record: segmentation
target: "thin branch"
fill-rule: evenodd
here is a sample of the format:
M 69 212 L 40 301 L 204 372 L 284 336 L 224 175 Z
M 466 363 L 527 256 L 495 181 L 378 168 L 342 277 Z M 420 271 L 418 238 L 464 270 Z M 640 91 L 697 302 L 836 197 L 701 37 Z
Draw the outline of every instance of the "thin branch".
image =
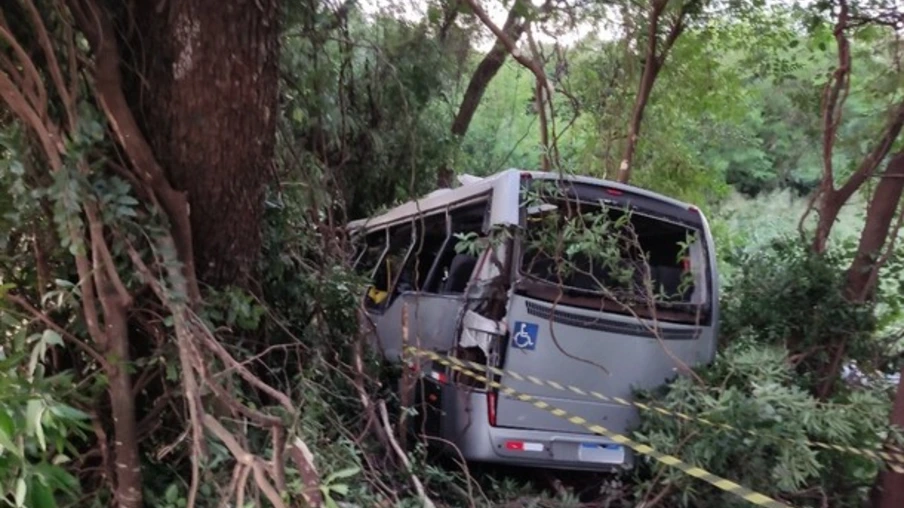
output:
M 76 127 L 76 120 L 75 103 L 69 89 L 66 85 L 60 65 L 55 52 L 46 26 L 37 8 L 32 0 L 21 0 L 31 19 L 34 31 L 36 32 L 38 42 L 41 47 L 45 57 L 50 75 L 59 95 L 66 113 L 70 131 L 75 131 Z
M 245 450 L 238 442 L 233 434 L 231 433 L 209 414 L 205 414 L 203 417 L 204 426 L 224 444 L 239 464 L 250 468 L 254 475 L 255 482 L 267 498 L 270 503 L 276 508 L 288 508 L 285 504 L 278 493 L 266 478 L 264 468 L 262 462 L 253 454 Z
M 25 125 L 32 129 L 37 136 L 41 144 L 52 170 L 59 170 L 62 166 L 62 160 L 60 154 L 62 150 L 62 146 L 55 131 L 51 131 L 50 127 L 43 122 L 42 116 L 30 103 L 22 91 L 15 85 L 6 72 L 0 71 L 0 96 L 6 103 L 10 110 L 18 116 Z
M 38 70 L 35 66 L 33 61 L 25 50 L 11 32 L 6 24 L 4 19 L 0 26 L 0 38 L 6 41 L 12 48 L 23 69 L 23 94 L 28 98 L 30 103 L 36 110 L 42 120 L 46 117 L 47 100 L 48 102 L 46 90 Z
M 824 88 L 822 113 L 823 121 L 823 185 L 825 192 L 834 190 L 833 180 L 834 176 L 832 156 L 837 129 L 841 122 L 843 106 L 847 96 L 843 91 L 848 88 L 850 80 L 851 65 L 850 44 L 845 33 L 848 27 L 849 17 L 849 8 L 846 0 L 840 0 L 840 11 L 833 31 L 838 49 L 838 65 Z
M 93 348 L 83 341 L 55 323 L 50 317 L 33 306 L 25 299 L 20 296 L 7 293 L 5 298 L 23 309 L 36 319 L 42 322 L 49 328 L 55 331 L 63 338 L 71 342 L 77 347 L 99 363 L 101 367 L 107 369 L 109 365 L 105 358 Z
M 385 433 L 392 449 L 410 475 L 413 484 L 422 504 L 426 508 L 434 508 L 435 506 L 431 499 L 427 495 L 422 483 L 414 474 L 407 456 L 393 436 L 392 429 L 389 420 L 385 402 L 381 400 L 378 404 L 379 412 Z

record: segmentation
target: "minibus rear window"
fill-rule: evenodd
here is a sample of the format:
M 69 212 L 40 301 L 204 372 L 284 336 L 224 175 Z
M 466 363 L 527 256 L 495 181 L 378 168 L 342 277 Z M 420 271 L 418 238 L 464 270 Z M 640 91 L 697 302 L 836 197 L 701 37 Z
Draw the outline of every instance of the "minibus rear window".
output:
M 629 211 L 616 206 L 561 200 L 529 205 L 522 243 L 521 273 L 532 279 L 557 286 L 566 292 L 601 295 L 608 299 L 630 304 L 651 303 L 673 307 L 696 307 L 706 302 L 706 282 L 707 258 L 704 254 L 701 230 L 636 210 Z

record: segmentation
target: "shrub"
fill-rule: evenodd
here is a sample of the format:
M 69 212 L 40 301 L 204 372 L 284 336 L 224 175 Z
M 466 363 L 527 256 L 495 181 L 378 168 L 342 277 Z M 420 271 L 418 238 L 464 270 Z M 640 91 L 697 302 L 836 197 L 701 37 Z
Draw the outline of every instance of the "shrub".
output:
M 697 370 L 702 383 L 685 377 L 654 393 L 640 394 L 662 407 L 735 427 L 731 430 L 645 411 L 635 434 L 640 441 L 759 492 L 801 506 L 857 506 L 864 499 L 877 471 L 877 464 L 862 456 L 826 450 L 807 444 L 812 441 L 862 448 L 876 447 L 886 426 L 890 400 L 881 383 L 858 387 L 837 385 L 826 401 L 814 396 L 832 361 L 832 346 L 846 343 L 842 363 L 868 364 L 881 356 L 873 305 L 852 305 L 842 297 L 845 261 L 837 251 L 816 257 L 800 242 L 779 237 L 758 251 L 732 251 L 724 260 L 735 269 L 732 279 L 723 290 L 720 352 L 710 366 Z M 745 505 L 742 500 L 659 464 L 644 462 L 635 474 L 641 495 L 657 499 L 669 506 L 720 507 Z
M 737 431 L 721 429 L 695 421 L 690 422 L 653 412 L 644 413 L 635 434 L 638 440 L 764 494 L 792 502 L 796 506 L 831 506 L 856 506 L 865 497 L 878 466 L 865 457 L 810 447 L 805 441 L 816 441 L 860 448 L 876 445 L 877 437 L 887 422 L 888 399 L 880 390 L 852 392 L 827 403 L 820 402 L 801 387 L 799 378 L 786 361 L 787 353 L 781 346 L 759 344 L 749 339 L 741 339 L 724 349 L 710 367 L 701 370 L 702 385 L 688 378 L 680 378 L 658 395 L 648 394 L 657 405 L 735 427 Z M 647 463 L 638 470 L 638 491 L 652 497 L 666 489 L 664 498 L 669 506 L 717 507 L 746 506 L 744 501 L 658 463 Z

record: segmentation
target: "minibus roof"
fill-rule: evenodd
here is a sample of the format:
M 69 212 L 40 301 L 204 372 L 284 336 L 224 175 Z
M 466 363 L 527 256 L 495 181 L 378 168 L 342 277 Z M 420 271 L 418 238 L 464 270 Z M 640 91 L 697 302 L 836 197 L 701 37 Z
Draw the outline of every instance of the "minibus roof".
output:
M 679 208 L 688 209 L 691 205 L 657 193 L 613 181 L 565 173 L 533 171 L 528 171 L 517 169 L 508 169 L 486 177 L 481 178 L 468 175 L 459 179 L 464 182 L 460 187 L 438 189 L 416 200 L 409 201 L 395 207 L 380 215 L 353 221 L 348 224 L 348 230 L 370 229 L 394 223 L 413 216 L 443 209 L 450 205 L 463 202 L 492 190 L 502 182 L 507 182 L 512 178 L 520 178 L 527 175 L 534 179 L 554 180 L 558 179 L 621 191 L 657 200 Z

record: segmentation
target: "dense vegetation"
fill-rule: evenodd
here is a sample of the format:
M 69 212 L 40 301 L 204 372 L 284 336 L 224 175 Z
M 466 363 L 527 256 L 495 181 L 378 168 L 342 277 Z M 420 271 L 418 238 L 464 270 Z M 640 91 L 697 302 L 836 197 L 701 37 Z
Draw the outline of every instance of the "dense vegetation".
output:
M 116 2 L 103 0 L 9 0 L 0 7 L 0 496 L 13 506 L 231 506 L 353 503 L 358 506 L 575 506 L 742 506 L 744 502 L 656 462 L 640 461 L 636 469 L 568 490 L 510 470 L 472 475 L 458 463 L 436 464 L 417 441 L 400 453 L 402 408 L 354 323 L 366 281 L 351 271 L 344 223 L 453 182 L 453 174 L 485 175 L 510 167 L 553 170 L 616 179 L 695 203 L 707 213 L 716 235 L 723 295 L 720 349 L 715 363 L 643 397 L 665 408 L 705 418 L 723 427 L 645 412 L 634 439 L 794 506 L 903 506 L 904 476 L 867 456 L 809 445 L 808 441 L 873 450 L 893 446 L 904 419 L 904 395 L 889 378 L 903 367 L 904 253 L 898 241 L 904 185 L 904 7 L 899 0 L 817 1 L 801 5 L 750 0 L 555 1 L 425 0 L 413 14 L 402 1 L 363 6 L 310 0 Z

